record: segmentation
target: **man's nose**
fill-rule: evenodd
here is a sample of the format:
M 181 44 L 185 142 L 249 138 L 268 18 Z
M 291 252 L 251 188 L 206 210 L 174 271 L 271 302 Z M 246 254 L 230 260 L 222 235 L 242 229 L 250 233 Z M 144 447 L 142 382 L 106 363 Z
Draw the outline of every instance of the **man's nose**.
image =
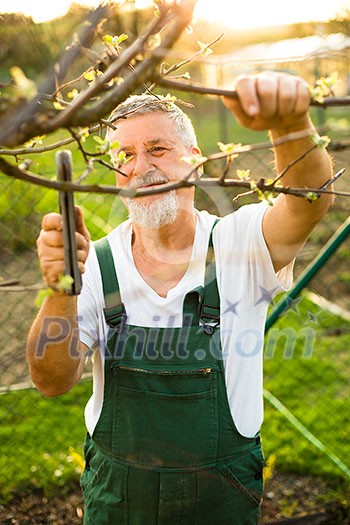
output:
M 151 155 L 148 154 L 147 151 L 139 151 L 134 157 L 134 163 L 132 172 L 134 176 L 141 176 L 152 171 L 155 167 L 152 163 L 152 159 Z

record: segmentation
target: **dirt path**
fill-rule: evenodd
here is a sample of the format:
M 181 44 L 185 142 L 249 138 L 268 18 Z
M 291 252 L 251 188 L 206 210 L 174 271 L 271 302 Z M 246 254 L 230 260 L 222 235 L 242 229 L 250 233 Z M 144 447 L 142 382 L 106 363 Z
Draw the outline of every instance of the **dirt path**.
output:
M 273 476 L 266 484 L 261 525 L 283 524 L 332 525 L 343 525 L 350 524 L 350 507 L 347 508 L 328 500 L 332 487 L 322 479 L 303 476 L 278 474 Z M 0 524 L 8 525 L 82 525 L 84 504 L 79 487 L 75 491 L 66 497 L 57 497 L 48 498 L 36 493 L 15 499 L 6 507 L 0 507 Z

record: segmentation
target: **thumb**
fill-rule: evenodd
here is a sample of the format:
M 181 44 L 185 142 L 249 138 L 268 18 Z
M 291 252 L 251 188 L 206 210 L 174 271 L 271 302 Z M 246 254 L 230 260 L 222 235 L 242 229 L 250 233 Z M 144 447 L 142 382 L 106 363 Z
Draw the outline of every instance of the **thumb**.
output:
M 76 231 L 83 235 L 84 238 L 88 241 L 90 241 L 90 235 L 88 230 L 85 224 L 84 219 L 83 213 L 80 207 L 79 206 L 75 206 L 75 215 L 76 227 Z

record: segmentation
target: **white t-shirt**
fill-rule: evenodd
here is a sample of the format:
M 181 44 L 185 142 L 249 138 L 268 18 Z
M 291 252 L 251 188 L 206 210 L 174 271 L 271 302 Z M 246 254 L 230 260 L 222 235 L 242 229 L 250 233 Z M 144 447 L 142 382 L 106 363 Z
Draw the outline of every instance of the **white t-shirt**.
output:
M 263 418 L 262 379 L 262 367 L 264 328 L 268 304 L 275 294 L 291 287 L 293 262 L 276 274 L 262 232 L 262 218 L 267 208 L 265 203 L 245 205 L 237 211 L 222 218 L 215 227 L 213 235 L 217 277 L 221 308 L 221 322 L 220 333 L 224 362 L 227 393 L 232 417 L 239 432 L 245 437 L 252 437 L 259 431 Z M 169 291 L 166 298 L 160 296 L 146 284 L 134 265 L 131 247 L 132 226 L 130 221 L 123 222 L 107 236 L 111 247 L 119 282 L 121 297 L 126 309 L 128 324 L 149 327 L 181 327 L 184 296 L 193 289 L 204 284 L 205 263 L 210 232 L 216 217 L 204 211 L 197 212 L 196 231 L 191 260 L 186 273 L 178 284 Z M 80 340 L 93 350 L 93 394 L 86 405 L 85 418 L 87 429 L 92 434 L 101 412 L 104 387 L 104 358 L 100 342 L 107 340 L 108 329 L 103 312 L 104 302 L 101 277 L 95 250 L 92 245 L 83 277 L 83 288 L 78 301 Z

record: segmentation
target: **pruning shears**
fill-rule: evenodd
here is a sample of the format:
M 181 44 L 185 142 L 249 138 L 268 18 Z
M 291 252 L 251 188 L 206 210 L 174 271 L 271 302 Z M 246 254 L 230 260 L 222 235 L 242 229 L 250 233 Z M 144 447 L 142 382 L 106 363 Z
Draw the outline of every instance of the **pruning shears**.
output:
M 63 224 L 64 257 L 65 269 L 64 273 L 72 278 L 72 282 L 65 285 L 65 292 L 69 295 L 77 295 L 81 292 L 82 284 L 81 273 L 78 264 L 77 249 L 75 233 L 76 231 L 76 225 L 74 203 L 74 197 L 73 192 L 61 190 L 59 192 L 59 204 L 60 212 L 62 216 Z M 64 150 L 56 152 L 57 180 L 60 182 L 72 182 L 72 156 L 70 150 Z

